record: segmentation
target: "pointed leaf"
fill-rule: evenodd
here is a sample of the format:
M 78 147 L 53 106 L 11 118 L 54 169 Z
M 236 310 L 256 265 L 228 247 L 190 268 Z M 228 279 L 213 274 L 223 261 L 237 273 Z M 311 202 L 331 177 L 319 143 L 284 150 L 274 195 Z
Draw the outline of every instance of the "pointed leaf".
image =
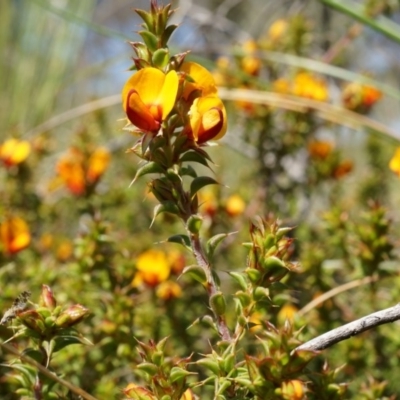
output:
M 191 266 L 185 267 L 183 271 L 182 270 L 182 275 L 187 274 L 197 281 L 204 285 L 207 283 L 207 277 L 205 272 L 204 269 L 197 265 L 193 265 Z
M 178 25 L 169 25 L 169 26 L 165 28 L 165 30 L 162 35 L 162 45 L 165 46 L 166 46 L 167 42 L 169 41 L 170 37 L 175 30 L 177 29 Z
M 157 205 L 154 209 L 153 212 L 153 218 L 150 227 L 152 226 L 155 220 L 158 215 L 165 212 L 170 214 L 179 215 L 180 211 L 178 207 L 177 207 L 175 203 L 166 201 L 162 204 Z
M 167 64 L 169 60 L 169 54 L 168 49 L 162 48 L 157 50 L 153 53 L 152 60 L 152 62 L 155 67 L 160 69 L 164 68 Z
M 172 236 L 167 239 L 167 242 L 176 243 L 180 244 L 186 248 L 190 250 L 191 250 L 191 245 L 189 237 L 186 235 L 181 234 L 177 234 Z
M 194 151 L 188 151 L 181 157 L 179 161 L 182 162 L 196 162 L 201 164 L 207 167 L 209 167 L 208 163 L 206 159 L 206 158 Z
M 197 174 L 193 167 L 190 165 L 188 165 L 180 168 L 180 172 L 182 176 L 190 176 L 194 178 L 198 177 L 197 176 Z
M 130 185 L 131 187 L 137 180 L 137 179 L 147 174 L 156 173 L 161 173 L 165 172 L 161 165 L 155 162 L 149 162 L 137 170 L 136 174 Z
M 218 234 L 212 237 L 207 241 L 206 246 L 206 253 L 208 257 L 208 258 L 212 258 L 215 251 L 219 244 L 227 237 L 233 234 L 238 233 L 236 232 L 231 232 L 233 233 L 228 233 Z
M 214 179 L 210 177 L 205 176 L 201 176 L 194 179 L 191 184 L 190 189 L 190 197 L 192 198 L 199 190 L 208 185 L 214 184 L 218 184 L 218 182 Z
M 154 21 L 154 19 L 152 15 L 144 10 L 139 9 L 135 9 L 135 11 L 142 19 L 145 23 L 148 29 L 151 30 L 153 29 Z
M 139 31 L 138 33 L 143 39 L 149 50 L 153 52 L 157 50 L 158 46 L 158 39 L 155 35 L 148 31 Z

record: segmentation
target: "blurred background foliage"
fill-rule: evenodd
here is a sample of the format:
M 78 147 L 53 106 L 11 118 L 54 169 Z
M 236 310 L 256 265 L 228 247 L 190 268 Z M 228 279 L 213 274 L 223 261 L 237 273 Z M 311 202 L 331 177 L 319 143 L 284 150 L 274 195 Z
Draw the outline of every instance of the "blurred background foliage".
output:
M 293 255 L 300 262 L 299 273 L 289 275 L 273 295 L 276 312 L 260 310 L 260 317 L 281 325 L 287 317 L 298 327 L 305 325 L 304 340 L 374 311 L 394 305 L 400 286 L 398 270 L 399 236 L 399 162 L 393 158 L 398 142 L 400 85 L 399 2 L 387 0 L 341 2 L 310 0 L 271 1 L 259 0 L 173 1 L 177 11 L 171 22 L 181 24 L 170 42 L 174 52 L 191 50 L 190 57 L 212 69 L 225 97 L 230 121 L 229 131 L 220 146 L 210 149 L 217 180 L 225 184 L 202 191 L 205 236 L 235 230 L 215 257 L 223 284 L 229 289 L 228 271 L 245 269 L 245 250 L 239 245 L 248 239 L 248 220 L 256 215 L 272 213 L 294 229 Z M 135 340 L 158 340 L 169 334 L 169 354 L 183 357 L 208 351 L 208 340 L 216 334 L 204 325 L 188 326 L 207 312 L 205 291 L 188 277 L 177 278 L 185 266 L 195 263 L 178 245 L 165 243 L 165 239 L 183 229 L 171 215 L 160 216 L 150 228 L 155 203 L 142 180 L 129 187 L 138 167 L 138 159 L 125 151 L 134 142 L 125 131 L 119 93 L 129 74 L 131 52 L 126 40 L 138 41 L 139 20 L 131 8 L 148 8 L 148 1 L 116 0 L 5 0 L 0 2 L 0 39 L 1 43 L 0 84 L 1 195 L 0 310 L 6 310 L 21 291 L 32 290 L 32 299 L 38 299 L 42 283 L 50 286 L 60 304 L 81 303 L 92 313 L 79 329 L 93 344 L 66 347 L 53 361 L 53 368 L 63 373 L 65 378 L 101 399 L 118 397 L 128 382 L 140 379 L 133 366 L 139 361 Z M 370 399 L 400 396 L 398 323 L 357 336 L 324 352 L 310 367 L 318 370 L 326 358 L 333 367 L 343 366 L 340 379 L 349 383 L 349 398 Z M 13 370 L 3 365 L 12 357 L 1 349 L 0 398 L 8 400 L 21 398 L 14 394 L 19 385 Z M 306 306 L 330 289 L 334 291 L 326 301 Z M 11 336 L 10 328 L 0 326 L 2 342 Z M 28 142 L 29 149 L 8 142 L 10 138 Z M 14 341 L 21 351 L 25 348 L 23 339 Z

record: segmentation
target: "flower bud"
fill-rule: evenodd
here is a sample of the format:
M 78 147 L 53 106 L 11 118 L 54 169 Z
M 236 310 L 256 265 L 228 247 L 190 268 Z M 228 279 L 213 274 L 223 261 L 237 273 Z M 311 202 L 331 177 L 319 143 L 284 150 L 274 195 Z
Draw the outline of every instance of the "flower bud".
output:
M 222 292 L 218 292 L 214 294 L 213 294 L 210 299 L 210 305 L 213 311 L 218 315 L 222 315 L 225 313 L 226 309 L 226 302 Z
M 70 327 L 78 323 L 85 317 L 89 314 L 89 310 L 85 307 L 79 304 L 75 304 L 64 311 L 60 315 L 55 322 L 55 325 L 62 328 Z
M 42 286 L 42 290 L 39 303 L 42 306 L 47 308 L 51 310 L 54 310 L 57 305 L 56 299 L 55 299 L 52 291 L 49 286 L 43 284 Z

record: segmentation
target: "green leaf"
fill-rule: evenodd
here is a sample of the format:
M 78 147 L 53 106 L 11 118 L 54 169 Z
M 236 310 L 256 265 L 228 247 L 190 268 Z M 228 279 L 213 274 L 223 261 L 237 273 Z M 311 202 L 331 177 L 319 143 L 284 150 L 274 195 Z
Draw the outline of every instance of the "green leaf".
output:
M 188 151 L 181 157 L 179 161 L 182 162 L 196 162 L 201 164 L 207 167 L 209 167 L 207 160 L 205 157 L 197 152 L 193 151 Z
M 180 215 L 180 211 L 178 207 L 177 207 L 175 203 L 166 201 L 162 204 L 157 205 L 154 209 L 153 212 L 153 218 L 151 222 L 150 227 L 152 226 L 157 216 L 162 213 L 168 213 L 176 215 Z
M 207 241 L 206 246 L 206 254 L 210 260 L 213 256 L 215 251 L 219 244 L 227 237 L 233 234 L 238 233 L 236 232 L 231 232 L 233 233 L 228 233 L 218 234 L 212 237 Z
M 218 184 L 218 182 L 214 179 L 210 177 L 204 176 L 200 176 L 202 177 L 198 177 L 193 180 L 190 186 L 190 197 L 192 198 L 199 190 L 208 185 L 214 184 Z
M 137 179 L 147 174 L 156 173 L 161 173 L 165 172 L 161 165 L 155 162 L 149 162 L 137 170 L 136 174 L 130 185 L 131 187 L 137 180 Z
M 139 9 L 135 9 L 135 11 L 142 19 L 145 23 L 147 27 L 150 31 L 153 29 L 154 21 L 154 19 L 152 15 L 144 10 Z
M 197 176 L 197 174 L 193 167 L 190 165 L 188 165 L 180 168 L 180 172 L 182 176 L 190 176 L 194 178 L 198 177 Z
M 138 31 L 139 34 L 143 39 L 149 50 L 153 52 L 157 50 L 158 48 L 158 39 L 155 35 L 148 31 Z
M 204 269 L 199 266 L 195 265 L 186 267 L 183 269 L 182 274 L 187 274 L 197 281 L 204 285 L 207 283 L 207 278 Z
M 228 272 L 228 273 L 235 281 L 240 287 L 244 292 L 247 288 L 248 283 L 246 278 L 242 273 L 234 272 Z
M 178 25 L 168 25 L 170 26 L 166 27 L 162 35 L 162 45 L 165 46 L 166 46 L 173 32 L 177 29 Z
M 162 69 L 166 66 L 169 60 L 169 54 L 168 49 L 163 48 L 156 50 L 153 54 L 152 58 L 152 62 L 155 67 Z
M 180 244 L 186 248 L 190 250 L 191 250 L 191 245 L 189 237 L 186 235 L 181 234 L 177 234 L 172 236 L 167 239 L 167 242 L 175 243 Z

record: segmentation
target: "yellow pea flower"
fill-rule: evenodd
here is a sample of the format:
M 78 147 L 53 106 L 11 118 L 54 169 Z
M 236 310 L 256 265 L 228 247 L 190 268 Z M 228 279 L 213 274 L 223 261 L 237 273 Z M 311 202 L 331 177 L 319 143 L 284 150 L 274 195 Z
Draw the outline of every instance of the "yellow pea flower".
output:
M 30 244 L 31 238 L 28 225 L 22 218 L 18 217 L 8 217 L 0 226 L 0 239 L 3 248 L 6 254 L 14 254 L 26 248 Z
M 205 68 L 199 64 L 192 62 L 186 62 L 181 65 L 180 71 L 183 72 L 189 76 L 190 80 L 186 80 L 185 83 L 182 96 L 185 100 L 189 100 L 190 96 L 193 92 L 199 92 L 199 96 L 217 96 L 217 90 L 214 78 L 212 74 Z
M 172 110 L 175 104 L 179 83 L 178 75 L 175 71 L 171 71 L 166 74 L 155 68 L 150 67 L 142 69 L 133 75 L 126 83 L 123 89 L 122 94 L 123 107 L 131 123 L 141 130 L 149 132 L 154 132 L 158 131 L 162 123 Z
M 190 109 L 189 115 L 191 132 L 190 133 L 195 141 L 199 144 L 205 143 L 210 140 L 216 140 L 221 138 L 225 135 L 227 128 L 227 120 L 226 111 L 223 102 L 218 97 L 210 96 L 205 97 L 196 98 Z
M 0 147 L 0 159 L 4 164 L 5 166 L 10 167 L 21 163 L 26 160 L 26 159 L 30 153 L 31 149 L 30 143 L 26 141 L 22 141 L 12 138 L 5 141 Z

